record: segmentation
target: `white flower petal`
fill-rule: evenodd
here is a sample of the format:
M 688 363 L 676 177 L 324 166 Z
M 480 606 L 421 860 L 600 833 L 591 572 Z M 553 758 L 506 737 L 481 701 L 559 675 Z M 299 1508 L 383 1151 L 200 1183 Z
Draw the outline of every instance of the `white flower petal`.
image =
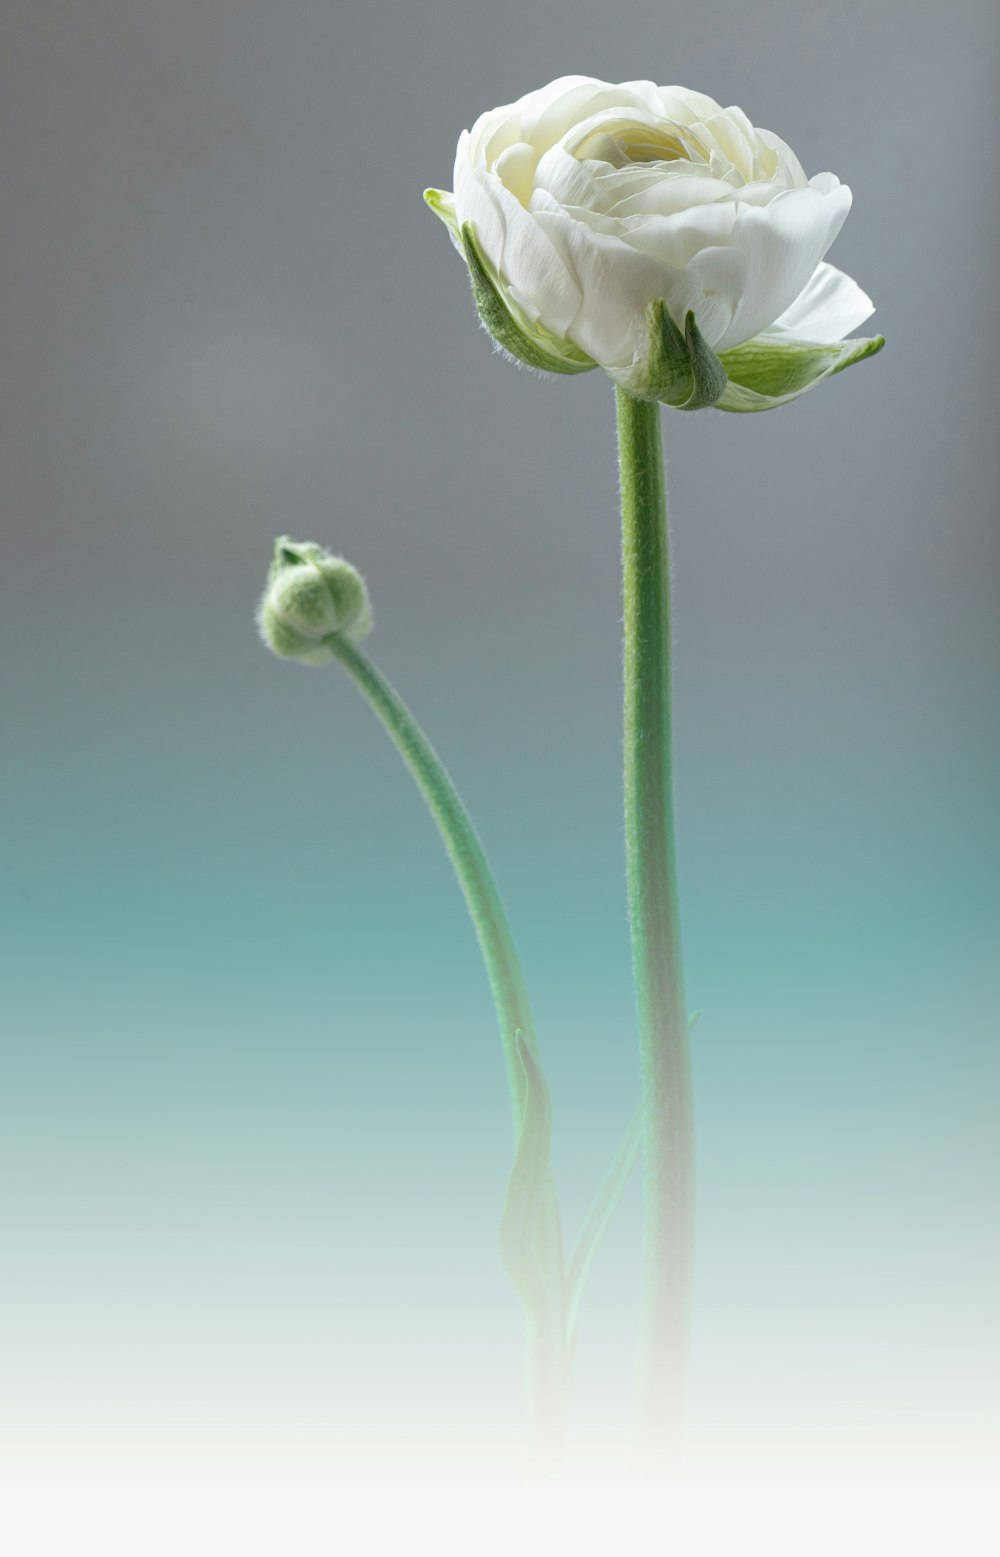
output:
M 853 279 L 826 262 L 819 264 L 796 301 L 762 334 L 771 339 L 787 338 L 802 341 L 833 344 L 850 334 L 874 313 L 874 304 Z
M 460 229 L 468 222 L 474 226 L 480 252 L 495 272 L 499 269 L 505 238 L 505 223 L 500 209 L 493 197 L 486 171 L 461 155 L 463 144 L 461 140 L 455 167 L 454 198 L 456 218 Z
M 561 211 L 538 211 L 536 219 L 572 269 L 582 294 L 582 306 L 563 334 L 604 368 L 625 366 L 633 361 L 637 323 L 649 301 L 662 296 L 666 273 L 663 267 L 613 236 L 598 232 Z
M 739 208 L 733 201 L 719 201 L 714 204 L 699 206 L 669 217 L 634 218 L 626 222 L 605 218 L 623 228 L 623 240 L 663 265 L 676 269 L 686 269 L 702 250 L 728 245 L 735 224 L 739 218 Z M 739 301 L 740 293 L 731 297 L 732 309 Z
M 717 350 L 726 350 L 763 332 L 797 298 L 839 230 L 851 205 L 850 191 L 842 185 L 830 194 L 824 196 L 810 189 L 788 190 L 764 207 L 742 206 L 727 250 L 709 250 L 695 257 L 691 265 L 702 277 L 707 294 L 717 289 L 730 294 L 733 287 L 740 287 L 739 300 L 723 340 L 709 343 Z
M 488 175 L 491 193 L 504 218 L 505 236 L 497 273 L 524 299 L 530 299 L 533 306 L 530 316 L 540 319 L 557 336 L 563 337 L 581 308 L 583 297 L 572 269 L 536 219 L 502 185 L 496 175 Z
M 825 172 L 813 176 L 808 182 L 808 187 L 824 194 L 830 193 L 840 186 L 840 181 L 833 173 Z
M 511 286 L 530 319 L 538 319 L 557 336 L 564 336 L 569 323 L 578 313 L 583 299 L 572 273 L 539 223 L 504 186 L 496 173 L 477 170 L 467 165 L 460 180 L 456 178 L 455 205 L 458 225 L 472 224 L 481 255 L 501 282 Z

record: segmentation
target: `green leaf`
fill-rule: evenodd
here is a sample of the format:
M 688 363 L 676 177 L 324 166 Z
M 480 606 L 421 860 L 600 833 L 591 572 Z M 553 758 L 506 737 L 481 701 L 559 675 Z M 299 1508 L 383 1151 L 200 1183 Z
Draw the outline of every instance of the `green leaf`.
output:
M 715 408 L 726 411 L 753 412 L 768 410 L 787 403 L 825 379 L 879 352 L 884 344 L 884 338 L 852 339 L 832 344 L 777 340 L 761 336 L 722 354 L 720 359 L 730 380 Z
M 671 315 L 664 300 L 656 299 L 647 308 L 647 354 L 642 382 L 632 391 L 642 398 L 658 400 L 676 409 L 695 410 L 714 405 L 726 388 L 726 372 L 720 360 L 706 343 L 697 325 L 693 311 L 687 312 L 683 334 Z
M 514 317 L 511 304 L 503 297 L 478 248 L 471 224 L 466 223 L 461 232 L 463 249 L 469 269 L 476 306 L 485 328 L 504 352 L 524 365 L 548 373 L 573 374 L 588 371 L 597 365 L 570 342 L 560 339 L 543 327 Z
M 561 1284 L 562 1257 L 551 1215 L 551 1102 L 549 1090 L 537 1059 L 520 1030 L 515 1041 L 525 1080 L 524 1111 L 500 1225 L 500 1248 L 503 1262 L 528 1312 L 538 1317 L 549 1310 L 554 1293 L 554 1285 Z

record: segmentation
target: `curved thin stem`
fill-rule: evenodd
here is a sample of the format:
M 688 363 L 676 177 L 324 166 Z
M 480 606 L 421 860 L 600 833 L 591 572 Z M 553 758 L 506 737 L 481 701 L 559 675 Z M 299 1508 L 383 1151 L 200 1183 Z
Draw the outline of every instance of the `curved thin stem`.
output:
M 468 813 L 442 761 L 396 691 L 358 647 L 338 634 L 325 641 L 383 724 L 417 784 L 433 816 L 460 883 L 478 939 L 493 994 L 505 1056 L 520 1163 L 522 1142 L 529 1156 L 538 1153 L 537 1141 L 525 1138 L 525 1131 L 535 1131 L 531 1113 L 545 1082 L 536 1064 L 538 1045 L 522 971 L 505 912 L 485 854 Z M 537 1431 L 549 1450 L 556 1450 L 564 1429 L 569 1387 L 569 1360 L 566 1336 L 563 1261 L 557 1202 L 545 1140 L 544 1157 L 528 1186 L 530 1225 L 525 1235 L 533 1259 L 542 1259 L 547 1296 L 536 1303 L 536 1313 L 529 1313 L 528 1361 Z
M 644 1279 L 639 1388 L 639 1425 L 645 1448 L 669 1454 L 679 1449 L 687 1368 L 693 1271 L 694 1197 L 693 1103 L 681 950 L 672 802 L 670 569 L 659 406 L 616 390 L 623 532 L 625 827 L 634 976 L 640 1036 L 644 1173 Z
M 395 689 L 356 645 L 336 634 L 325 641 L 378 716 L 416 782 L 434 818 L 464 894 L 489 977 L 502 1038 L 512 1100 L 515 1107 L 515 1127 L 519 1126 L 524 1103 L 524 1072 L 517 1055 L 516 1034 L 520 1029 L 532 1050 L 537 1051 L 537 1041 L 523 975 L 503 905 L 483 849 L 469 815 L 441 759 Z

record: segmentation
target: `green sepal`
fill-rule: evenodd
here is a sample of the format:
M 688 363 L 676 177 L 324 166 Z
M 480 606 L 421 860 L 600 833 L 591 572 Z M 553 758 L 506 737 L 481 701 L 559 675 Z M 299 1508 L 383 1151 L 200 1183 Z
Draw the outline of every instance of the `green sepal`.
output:
M 555 1287 L 562 1286 L 562 1257 L 552 1222 L 549 1190 L 551 1175 L 551 1097 L 537 1058 L 520 1029 L 515 1036 L 516 1049 L 524 1078 L 524 1109 L 500 1225 L 500 1248 L 502 1260 L 528 1313 L 539 1317 L 551 1310 Z
M 683 334 L 672 317 L 663 298 L 650 303 L 646 311 L 647 347 L 641 377 L 628 383 L 629 390 L 641 398 L 657 400 L 676 409 L 695 410 L 714 405 L 726 388 L 726 371 L 720 360 L 705 341 L 697 325 L 693 310 L 687 312 Z
M 475 302 L 484 327 L 503 351 L 522 364 L 546 373 L 574 374 L 591 370 L 596 364 L 573 344 L 556 336 L 539 324 L 532 324 L 515 318 L 509 302 L 504 299 L 479 250 L 471 224 L 466 223 L 461 230 L 462 247 L 469 270 Z
M 757 412 L 772 409 L 787 403 L 825 379 L 879 352 L 884 344 L 884 338 L 851 339 L 831 344 L 823 344 L 804 341 L 783 341 L 760 336 L 720 355 L 729 381 L 715 408 L 735 412 Z

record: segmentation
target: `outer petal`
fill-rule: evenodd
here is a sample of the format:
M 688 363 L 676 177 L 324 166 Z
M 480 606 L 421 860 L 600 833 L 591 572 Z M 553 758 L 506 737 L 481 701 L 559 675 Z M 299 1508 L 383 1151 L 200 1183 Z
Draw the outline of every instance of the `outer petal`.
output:
M 470 160 L 470 132 L 463 132 L 459 144 L 454 173 L 454 202 L 457 223 L 460 229 L 470 222 L 475 228 L 479 247 L 485 258 L 495 271 L 499 270 L 505 236 L 505 223 L 496 202 L 492 199 L 484 170 Z
M 498 108 L 483 115 L 477 120 L 470 131 L 464 131 L 459 142 L 459 156 L 465 143 L 469 160 L 480 165 L 492 165 L 505 148 L 521 140 L 519 105 L 515 104 Z
M 688 308 L 696 308 L 699 294 L 682 272 L 671 273 L 615 236 L 600 232 L 560 210 L 538 210 L 534 217 L 572 268 L 582 292 L 582 308 L 564 334 L 605 369 L 626 368 L 634 359 L 638 324 L 648 303 L 665 295 L 672 315 L 690 297 L 679 317 L 683 319 Z M 676 291 L 678 281 L 685 297 L 668 296 L 664 288 Z
M 475 230 L 478 246 L 493 273 L 517 295 L 520 306 L 529 317 L 538 319 L 557 336 L 563 337 L 581 307 L 582 295 L 571 270 L 535 219 L 503 185 L 498 175 L 465 165 L 458 173 L 455 194 L 456 217 L 460 227 L 470 224 Z
M 462 231 L 463 251 L 469 270 L 474 298 L 482 323 L 501 350 L 518 362 L 543 372 L 570 374 L 591 370 L 597 365 L 577 349 L 572 342 L 560 338 L 537 321 L 522 315 L 516 301 L 491 272 L 478 247 L 472 227 L 467 224 Z
M 486 174 L 485 178 L 490 196 L 502 214 L 505 226 L 505 237 L 498 271 L 511 289 L 516 293 L 531 316 L 539 318 L 548 329 L 562 337 L 582 304 L 582 293 L 572 272 L 535 219 L 504 186 L 497 175 Z
M 826 262 L 819 264 L 799 296 L 765 333 L 768 338 L 832 343 L 840 340 L 863 324 L 874 311 L 874 304 L 853 279 Z
M 851 205 L 851 193 L 845 186 L 841 186 L 826 196 L 810 189 L 787 190 L 765 206 L 741 206 L 727 249 L 708 249 L 695 257 L 690 268 L 697 273 L 707 296 L 717 293 L 734 301 L 733 315 L 723 339 L 709 342 L 719 353 L 750 339 L 770 327 L 801 292 L 839 230 Z

